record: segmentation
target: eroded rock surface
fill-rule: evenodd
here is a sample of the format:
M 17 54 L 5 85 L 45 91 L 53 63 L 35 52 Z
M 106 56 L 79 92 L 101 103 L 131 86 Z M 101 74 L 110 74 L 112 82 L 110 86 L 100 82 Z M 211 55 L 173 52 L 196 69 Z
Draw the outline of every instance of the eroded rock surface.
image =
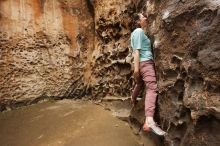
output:
M 46 97 L 53 98 L 78 98 L 85 97 L 95 99 L 99 99 L 107 95 L 112 95 L 129 96 L 132 82 L 131 75 L 131 56 L 129 48 L 129 38 L 130 34 L 129 25 L 130 20 L 128 19 L 133 11 L 130 11 L 132 5 L 130 1 L 123 2 L 111 1 L 62 1 L 58 0 L 48 1 L 38 1 L 34 0 L 28 1 L 12 1 L 7 0 L 0 3 L 1 11 L 0 23 L 1 25 L 0 33 L 1 41 L 1 59 L 0 66 L 3 71 L 0 74 L 1 78 L 0 99 L 3 106 L 0 107 L 4 110 L 7 105 L 13 105 L 18 104 L 15 107 L 20 105 L 33 103 Z
M 120 1 L 116 2 L 113 1 L 109 2 L 102 1 L 97 4 L 103 6 L 99 9 L 96 3 L 97 12 L 96 17 L 96 29 L 98 41 L 95 43 L 97 51 L 103 49 L 102 62 L 99 66 L 103 70 L 103 64 L 109 64 L 108 59 L 106 59 L 114 53 L 112 45 L 127 39 L 130 35 L 125 33 L 132 28 L 129 26 L 131 13 L 143 11 L 148 17 L 149 25 L 147 30 L 150 37 L 153 42 L 159 90 L 158 111 L 157 120 L 161 125 L 169 134 L 165 139 L 165 145 L 172 145 L 181 146 L 190 145 L 219 145 L 219 140 L 220 134 L 217 129 L 220 123 L 219 119 L 220 77 L 220 58 L 219 60 L 220 53 L 219 24 L 220 20 L 219 7 L 220 1 L 204 1 L 200 0 L 186 1 L 173 0 L 159 1 L 136 0 L 132 1 L 123 1 L 122 5 Z M 140 127 L 144 120 L 143 105 L 143 101 L 136 110 L 131 112 L 131 119 Z M 123 43 L 119 43 L 129 45 L 129 41 Z M 208 120 L 211 124 L 204 125 Z M 117 77 L 120 73 L 120 69 L 117 69 L 118 72 Z M 123 58 L 129 58 L 124 54 Z M 109 84 L 108 80 L 105 80 L 107 85 Z M 113 12 L 117 15 L 112 16 Z M 105 70 L 104 74 L 109 73 Z M 127 35 L 127 38 L 122 37 Z M 118 55 L 117 59 L 121 58 Z
M 46 1 L 42 0 L 18 1 L 0 0 L 0 13 L 0 69 L 0 101 L 2 105 L 26 103 L 31 103 L 39 100 L 43 97 L 64 98 L 75 98 L 88 97 L 99 100 L 105 96 L 112 96 L 129 97 L 132 85 L 132 59 L 129 41 L 131 30 L 131 15 L 135 12 L 144 12 L 148 17 L 148 25 L 147 32 L 153 43 L 159 90 L 157 120 L 169 134 L 165 139 L 165 145 L 184 146 L 188 145 L 197 146 L 215 146 L 220 145 L 220 115 L 220 48 L 220 23 L 219 0 L 123 0 L 119 1 L 113 0 L 85 0 L 66 1 L 56 0 Z M 143 110 L 143 102 L 140 102 L 136 110 L 132 111 L 131 118 L 140 127 L 143 122 L 144 115 Z M 1 106 L 2 111 L 7 106 Z
M 220 122 L 219 112 L 220 106 L 220 65 L 220 36 L 220 24 L 219 1 L 197 0 L 188 1 L 170 0 L 164 1 L 146 1 L 146 13 L 148 16 L 150 25 L 148 30 L 154 41 L 154 50 L 159 89 L 159 101 L 158 99 L 160 123 L 164 129 L 168 131 L 169 135 L 166 137 L 167 145 L 184 146 L 188 145 L 205 146 L 216 146 L 220 144 L 220 131 L 219 133 Z
M 29 104 L 42 98 L 49 97 L 63 98 L 64 97 L 81 97 L 85 95 L 87 91 L 83 80 L 89 75 L 85 75 L 90 68 L 90 54 L 94 47 L 93 45 L 94 39 L 94 30 L 93 13 L 91 9 L 91 3 L 79 0 L 73 1 L 63 1 L 55 0 L 49 1 L 39 0 L 23 1 L 25 0 L 17 1 L 3 0 L 5 1 L 0 1 L 0 7 L 1 11 L 0 16 L 0 66 L 1 70 L 0 75 L 0 102 L 6 105 L 11 105 L 16 103 Z M 6 107 L 5 106 L 1 106 L 2 110 Z
M 93 66 L 91 70 L 92 79 L 96 79 L 91 81 L 92 85 L 92 95 L 95 97 L 102 97 L 107 95 L 126 96 L 130 96 L 131 82 L 132 82 L 131 75 L 131 54 L 129 46 L 130 28 L 129 24 L 130 22 L 130 16 L 132 12 L 132 3 L 130 0 L 126 1 L 117 1 L 115 0 L 111 1 L 105 0 L 100 1 L 95 1 L 94 5 L 95 11 L 95 29 L 96 35 L 94 44 L 96 49 L 95 49 L 92 55 Z

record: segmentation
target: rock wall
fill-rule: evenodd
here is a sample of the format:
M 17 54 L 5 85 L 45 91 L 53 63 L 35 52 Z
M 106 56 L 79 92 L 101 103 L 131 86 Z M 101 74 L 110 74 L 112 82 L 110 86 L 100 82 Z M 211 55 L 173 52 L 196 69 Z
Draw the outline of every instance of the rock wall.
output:
M 62 98 L 79 98 L 87 96 L 97 100 L 105 96 L 129 96 L 132 85 L 132 61 L 130 45 L 131 21 L 131 15 L 135 12 L 143 11 L 148 17 L 148 26 L 147 31 L 153 43 L 159 91 L 158 106 L 158 119 L 163 128 L 170 134 L 165 138 L 165 145 L 182 146 L 190 145 L 195 146 L 216 146 L 220 144 L 220 118 L 219 114 L 220 104 L 220 42 L 220 23 L 219 0 L 130 0 L 112 1 L 104 0 L 100 1 L 86 0 L 65 1 L 57 0 L 36 0 L 24 1 L 0 0 L 0 70 L 0 102 L 4 105 L 35 102 L 45 97 Z M 139 106 L 130 117 L 140 123 L 143 119 L 143 103 L 139 103 Z M 7 106 L 1 106 L 2 111 Z
M 59 98 L 68 97 L 82 97 L 86 92 L 86 87 L 83 82 L 86 77 L 85 73 L 89 70 L 91 55 L 90 55 L 94 48 L 94 20 L 93 22 L 94 13 L 90 1 L 83 1 L 79 0 L 71 1 L 52 0 L 48 1 L 44 0 L 18 0 L 14 1 L 10 0 L 0 0 L 0 57 L 0 102 L 2 103 L 1 110 L 5 108 L 3 104 L 10 105 L 22 103 L 28 104 L 37 101 L 42 98 L 47 97 L 55 97 Z
M 91 69 L 91 78 L 96 80 L 94 82 L 92 79 L 92 95 L 95 97 L 102 97 L 107 95 L 112 96 L 110 95 L 123 96 L 129 96 L 132 83 L 131 72 L 132 65 L 131 64 L 131 52 L 129 43 L 130 33 L 130 15 L 133 13 L 132 8 L 131 1 L 127 0 L 128 1 L 118 1 L 114 0 L 110 1 L 106 0 L 100 1 L 95 1 L 94 5 L 95 11 L 95 49 L 92 56 L 93 56 L 92 62 L 93 66 Z
M 162 127 L 168 131 L 168 136 L 165 137 L 165 145 L 182 146 L 190 145 L 191 146 L 215 146 L 220 145 L 220 134 L 219 130 L 220 124 L 220 79 L 220 26 L 220 13 L 219 11 L 220 1 L 202 0 L 186 0 L 182 1 L 176 0 L 150 1 L 144 1 L 144 5 L 141 7 L 148 16 L 149 24 L 148 31 L 154 43 L 154 50 L 159 89 L 158 110 L 158 114 Z M 139 118 L 136 111 L 133 117 Z
M 129 96 L 132 83 L 131 70 L 131 55 L 129 46 L 130 28 L 129 24 L 130 20 L 129 18 L 132 13 L 133 6 L 130 1 L 121 2 L 113 1 L 103 1 L 81 0 L 73 1 L 69 0 L 65 1 L 57 0 L 46 1 L 33 0 L 27 1 L 23 0 L 17 1 L 5 0 L 0 2 L 1 13 L 0 14 L 0 56 L 0 67 L 2 71 L 0 73 L 0 95 L 1 109 L 4 110 L 7 105 L 19 106 L 25 104 L 31 104 L 47 97 L 58 98 L 81 98 L 86 96 L 86 98 L 99 99 L 106 95 Z
M 94 68 L 92 68 L 92 76 L 99 81 L 96 89 L 92 90 L 96 96 L 102 96 L 114 94 L 120 96 L 126 96 L 130 95 L 132 80 L 131 75 L 132 65 L 131 61 L 129 39 L 131 31 L 131 15 L 135 12 L 144 12 L 148 17 L 148 27 L 146 31 L 153 42 L 159 92 L 158 105 L 158 120 L 164 129 L 168 131 L 169 135 L 164 140 L 165 145 L 185 146 L 186 145 L 220 145 L 218 128 L 220 124 L 219 110 L 220 84 L 219 79 L 220 71 L 219 26 L 220 19 L 219 14 L 220 1 L 196 0 L 190 1 L 168 0 L 163 1 L 141 0 L 134 0 L 110 1 L 104 0 L 102 1 L 95 1 L 94 5 L 95 9 L 95 26 L 96 34 L 94 56 Z M 142 124 L 144 115 L 143 112 L 143 103 L 139 103 L 140 107 L 131 114 L 131 119 Z

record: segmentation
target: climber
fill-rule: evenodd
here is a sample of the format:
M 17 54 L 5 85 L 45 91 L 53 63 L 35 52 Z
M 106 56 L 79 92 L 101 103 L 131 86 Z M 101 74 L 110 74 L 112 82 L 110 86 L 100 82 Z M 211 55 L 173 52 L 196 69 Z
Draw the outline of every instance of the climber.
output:
M 135 106 L 137 102 L 137 97 L 142 87 L 143 83 L 144 83 L 146 87 L 145 106 L 145 116 L 146 116 L 144 125 L 143 126 L 143 130 L 147 132 L 152 131 L 156 134 L 162 136 L 166 134 L 154 121 L 155 106 L 157 95 L 157 83 L 156 79 L 154 66 L 153 55 L 151 47 L 151 42 L 149 38 L 145 35 L 144 29 L 147 25 L 147 19 L 144 15 L 140 13 L 136 13 L 133 17 L 133 24 L 134 30 L 131 34 L 131 45 L 133 49 L 134 63 L 134 74 L 133 74 L 135 82 L 135 86 L 132 92 L 132 96 L 131 99 L 133 106 Z

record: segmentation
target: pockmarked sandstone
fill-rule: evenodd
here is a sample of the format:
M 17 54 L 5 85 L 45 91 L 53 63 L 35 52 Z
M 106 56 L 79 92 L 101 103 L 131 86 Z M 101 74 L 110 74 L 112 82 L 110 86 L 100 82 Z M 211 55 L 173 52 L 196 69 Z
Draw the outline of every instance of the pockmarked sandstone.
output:
M 77 0 L 75 1 L 64 1 L 56 0 L 46 1 L 42 0 L 18 1 L 0 1 L 0 52 L 0 70 L 1 68 L 0 77 L 0 102 L 10 104 L 21 102 L 28 104 L 46 97 L 58 98 L 73 97 L 83 97 L 87 91 L 86 84 L 84 84 L 84 80 L 90 76 L 85 74 L 90 70 L 90 55 L 93 50 L 94 34 L 94 28 L 93 13 L 90 9 L 91 5 L 86 1 Z
M 188 145 L 197 146 L 216 146 L 220 144 L 220 115 L 220 34 L 220 23 L 219 0 L 120 0 L 79 0 L 69 1 L 54 0 L 48 1 L 43 0 L 17 1 L 1 0 L 0 5 L 0 95 L 1 110 L 5 110 L 10 105 L 18 106 L 24 103 L 30 104 L 47 97 L 52 98 L 76 98 L 101 99 L 106 96 L 130 97 L 133 82 L 132 75 L 132 51 L 130 47 L 131 19 L 134 12 L 142 12 L 147 15 L 148 23 L 147 34 L 151 38 L 154 52 L 155 64 L 158 81 L 158 105 L 157 120 L 168 133 L 164 140 L 165 145 L 184 146 Z M 136 111 L 130 115 L 131 119 L 140 125 L 143 121 L 143 103 L 140 102 Z

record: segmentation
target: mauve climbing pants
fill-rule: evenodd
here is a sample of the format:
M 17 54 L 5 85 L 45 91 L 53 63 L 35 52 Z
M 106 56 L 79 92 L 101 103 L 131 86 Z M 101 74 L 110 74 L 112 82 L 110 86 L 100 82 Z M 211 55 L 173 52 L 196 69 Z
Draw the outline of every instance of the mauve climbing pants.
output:
M 154 66 L 154 62 L 152 60 L 146 61 L 140 62 L 140 67 L 139 65 L 140 71 L 140 77 L 135 84 L 135 86 L 132 93 L 132 99 L 135 101 L 139 93 L 143 87 L 144 84 L 146 87 L 145 104 L 145 115 L 148 117 L 152 117 L 154 116 L 155 108 L 155 104 L 157 96 L 157 85 L 155 71 Z

